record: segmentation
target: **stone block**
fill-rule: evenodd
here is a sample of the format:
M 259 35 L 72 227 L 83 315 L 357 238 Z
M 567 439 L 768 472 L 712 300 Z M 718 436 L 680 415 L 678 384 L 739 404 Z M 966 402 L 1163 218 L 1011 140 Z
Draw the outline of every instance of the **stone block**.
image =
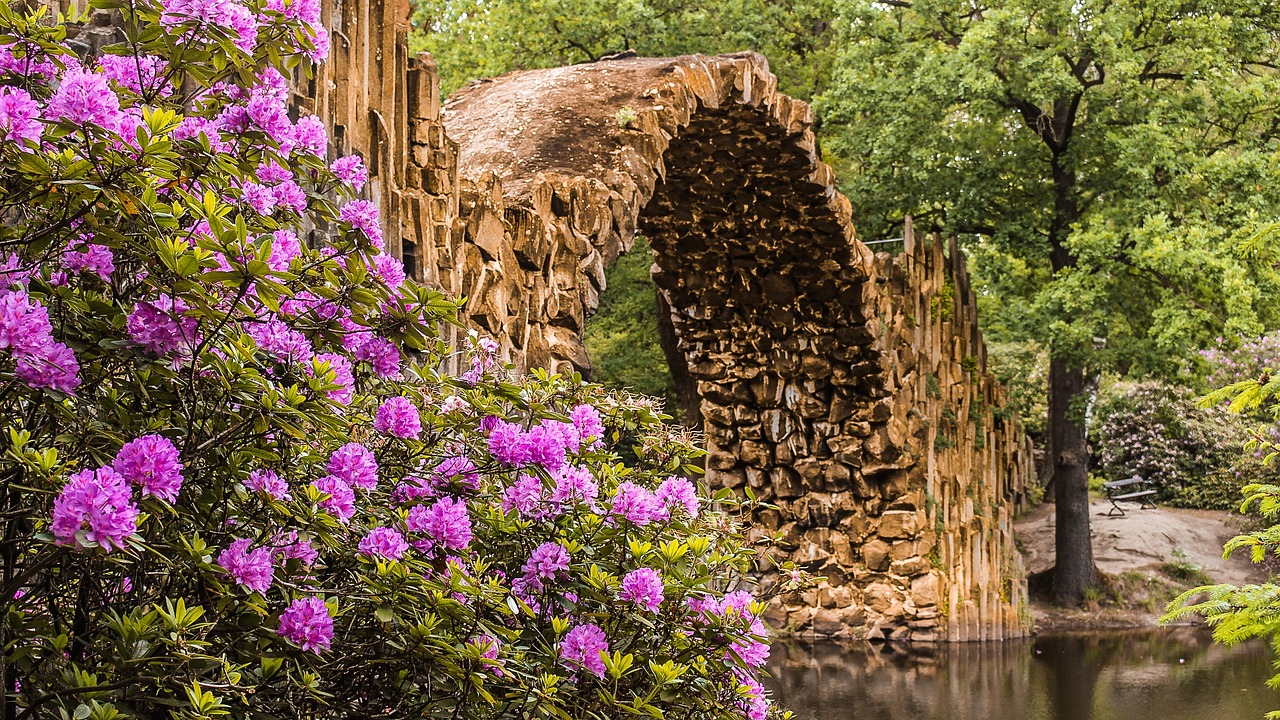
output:
M 917 606 L 923 608 L 936 606 L 940 598 L 940 581 L 936 572 L 913 578 L 911 585 L 911 594 L 912 602 Z
M 863 559 L 868 569 L 876 571 L 883 571 L 888 569 L 890 562 L 889 554 L 890 548 L 888 544 L 879 539 L 874 539 L 863 545 L 862 552 Z
M 904 511 L 886 511 L 881 515 L 877 532 L 882 538 L 909 538 L 914 536 L 918 530 L 917 513 Z

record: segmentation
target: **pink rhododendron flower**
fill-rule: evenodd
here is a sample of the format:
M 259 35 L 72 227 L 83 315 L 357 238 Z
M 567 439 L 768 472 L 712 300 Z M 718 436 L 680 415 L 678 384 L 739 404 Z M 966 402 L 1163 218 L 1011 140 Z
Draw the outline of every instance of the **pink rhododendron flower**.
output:
M 252 591 L 264 593 L 272 586 L 274 572 L 272 548 L 260 547 L 250 550 L 252 539 L 242 538 L 235 541 L 218 556 L 218 564 L 240 585 Z
M 475 464 L 468 458 L 464 456 L 453 456 L 444 459 L 436 465 L 432 472 L 434 481 L 441 486 L 454 482 L 458 482 L 469 490 L 475 490 L 479 488 L 480 479 Z
M 575 670 L 582 669 L 598 677 L 603 677 L 606 668 L 601 653 L 608 653 L 609 647 L 604 631 L 593 623 L 581 623 L 569 630 L 559 647 L 559 653 L 566 666 Z
M 355 498 L 354 492 L 348 484 L 339 478 L 329 475 L 312 482 L 312 487 L 329 496 L 318 503 L 319 507 L 335 517 L 344 524 L 354 515 L 355 509 L 354 502 Z
M 363 200 L 353 200 L 343 205 L 339 212 L 339 219 L 347 223 L 364 234 L 375 248 L 379 250 L 384 250 L 384 243 L 378 207 L 371 202 Z
M 323 120 L 312 114 L 299 119 L 294 128 L 295 148 L 314 156 L 324 157 L 328 144 L 328 132 Z
M 287 609 L 281 614 L 278 634 L 297 645 L 304 651 L 311 651 L 317 654 L 330 648 L 334 633 L 333 620 L 325 603 L 318 597 L 309 597 L 293 601 Z
M 0 349 L 9 349 L 15 352 L 24 353 L 34 352 L 51 340 L 52 327 L 49 320 L 47 309 L 38 302 L 30 298 L 25 291 L 16 290 L 0 293 Z
M 397 257 L 383 253 L 373 257 L 373 272 L 382 282 L 392 289 L 397 289 L 407 280 L 403 264 Z
M 275 543 L 276 549 L 275 554 L 278 561 L 296 559 L 302 564 L 309 567 L 315 563 L 319 555 L 309 540 L 299 540 L 297 530 L 292 530 L 277 537 Z
M 588 468 L 566 465 L 553 473 L 555 485 L 549 499 L 554 503 L 568 505 L 581 504 L 593 504 L 598 496 L 598 485 Z
M 406 439 L 415 439 L 420 436 L 422 428 L 418 410 L 408 398 L 399 396 L 386 399 L 377 410 L 373 428 L 378 432 Z
M 310 340 L 300 331 L 296 330 L 279 320 L 272 320 L 267 322 L 249 325 L 245 332 L 254 339 L 260 349 L 277 361 L 287 363 L 300 363 L 309 361 L 314 353 Z
M 369 338 L 354 351 L 354 356 L 357 360 L 369 362 L 375 374 L 383 378 L 393 378 L 400 375 L 400 364 L 401 360 L 400 351 L 394 343 L 385 338 L 374 336 Z
M 168 502 L 176 501 L 184 480 L 182 472 L 183 466 L 177 449 L 170 440 L 160 435 L 153 434 L 140 437 L 125 444 L 117 454 L 113 462 L 113 468 L 132 484 L 141 486 L 143 495 L 152 495 Z
M 406 522 L 406 526 L 410 532 L 419 533 L 427 537 L 415 542 L 414 546 L 425 552 L 438 548 L 443 550 L 456 552 L 466 549 L 472 539 L 472 525 L 468 509 L 465 501 L 449 497 L 438 499 L 432 506 L 417 505 L 411 509 Z
M 367 169 L 359 156 L 351 155 L 339 158 L 333 162 L 330 168 L 334 175 L 344 182 L 352 185 L 355 191 L 360 192 L 368 179 Z
M 664 585 L 659 571 L 649 568 L 640 568 L 626 574 L 622 581 L 619 599 L 632 602 L 643 607 L 650 612 L 657 612 L 662 604 L 664 595 Z
M 346 357 L 336 353 L 319 353 L 313 357 L 313 366 L 322 363 L 327 363 L 329 371 L 333 373 L 333 383 L 339 386 L 337 389 L 326 391 L 325 395 L 331 400 L 343 405 L 350 404 L 354 396 L 354 380 L 352 364 Z M 314 367 L 307 367 L 308 374 L 314 372 Z
M 521 475 L 516 482 L 504 490 L 501 506 L 504 512 L 516 511 L 521 517 L 535 519 L 541 516 L 544 503 L 542 482 L 538 477 L 531 475 Z
M 81 382 L 79 375 L 79 365 L 72 350 L 64 344 L 50 340 L 29 353 L 16 354 L 15 377 L 33 389 L 49 388 L 73 395 Z
M 358 546 L 359 552 L 367 556 L 395 560 L 401 559 L 409 546 L 400 532 L 388 527 L 380 527 L 372 530 L 361 540 Z
M 344 445 L 333 452 L 328 460 L 327 469 L 330 474 L 357 488 L 372 490 L 378 484 L 378 465 L 373 453 L 361 444 L 353 442 Z
M 71 476 L 54 503 L 51 526 L 57 544 L 82 547 L 82 540 L 99 545 L 107 551 L 124 547 L 124 541 L 136 532 L 139 510 L 132 500 L 129 486 L 125 479 L 112 469 L 106 467 L 95 470 L 83 470 Z
M 680 507 L 690 516 L 694 518 L 698 517 L 700 500 L 695 487 L 687 478 L 676 476 L 668 478 L 661 483 L 655 492 L 655 496 L 660 500 L 669 511 Z
M 81 249 L 65 253 L 63 257 L 63 265 L 71 272 L 75 274 L 90 273 L 104 280 L 109 280 L 111 275 L 114 271 L 114 258 L 110 249 L 101 245 L 90 243 L 84 243 Z
M 594 406 L 583 404 L 575 407 L 570 414 L 571 421 L 577 430 L 582 443 L 589 443 L 590 448 L 602 444 L 604 437 L 605 429 L 598 411 Z
M 98 66 L 103 75 L 121 87 L 140 95 L 153 92 L 165 97 L 172 95 L 172 87 L 163 79 L 167 69 L 167 62 L 155 56 L 144 54 L 135 55 L 103 55 L 98 60 Z
M 244 483 L 246 488 L 251 491 L 265 493 L 278 500 L 291 500 L 291 495 L 288 483 L 274 472 L 266 469 L 252 470 Z
M 531 588 L 540 592 L 544 586 L 544 581 L 554 580 L 570 566 L 570 555 L 565 547 L 555 542 L 545 542 L 538 546 L 531 554 L 522 567 L 522 576 Z
M 50 118 L 66 121 L 77 126 L 95 125 L 114 132 L 119 128 L 121 117 L 120 100 L 111 88 L 106 78 L 78 67 L 73 66 L 64 73 L 58 88 L 48 102 L 46 113 Z
M 9 87 L 0 87 L 0 140 L 21 143 L 27 142 L 38 143 L 43 133 L 44 125 L 39 119 L 40 110 L 37 104 L 27 92 L 19 88 Z
M 612 514 L 624 517 L 634 524 L 641 526 L 667 519 L 668 511 L 662 502 L 652 493 L 647 489 L 629 482 L 625 481 L 620 483 L 612 503 L 611 510 Z
M 155 355 L 163 355 L 179 349 L 192 347 L 197 341 L 197 319 L 182 316 L 189 308 L 181 299 L 175 300 L 166 294 L 161 294 L 153 301 L 139 301 L 127 319 L 127 330 L 131 339 Z

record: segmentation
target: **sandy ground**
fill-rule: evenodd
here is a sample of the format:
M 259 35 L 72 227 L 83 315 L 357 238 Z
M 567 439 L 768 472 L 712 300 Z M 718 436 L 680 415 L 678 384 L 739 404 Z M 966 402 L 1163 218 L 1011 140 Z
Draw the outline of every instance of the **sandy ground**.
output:
M 1128 513 L 1124 516 L 1106 516 L 1110 505 L 1104 498 L 1091 502 L 1091 524 L 1095 561 L 1101 571 L 1112 575 L 1130 571 L 1155 571 L 1162 563 L 1183 560 L 1198 564 L 1214 582 L 1246 584 L 1265 580 L 1265 574 L 1250 562 L 1246 552 L 1235 552 L 1229 560 L 1222 559 L 1222 548 L 1225 542 L 1239 533 L 1239 518 L 1220 511 L 1176 509 L 1172 508 L 1140 509 L 1134 503 L 1122 503 Z M 1022 550 L 1025 569 L 1031 574 L 1052 567 L 1054 556 L 1054 506 L 1046 502 L 1016 522 L 1016 532 Z M 1175 551 L 1179 551 L 1185 555 L 1179 559 Z

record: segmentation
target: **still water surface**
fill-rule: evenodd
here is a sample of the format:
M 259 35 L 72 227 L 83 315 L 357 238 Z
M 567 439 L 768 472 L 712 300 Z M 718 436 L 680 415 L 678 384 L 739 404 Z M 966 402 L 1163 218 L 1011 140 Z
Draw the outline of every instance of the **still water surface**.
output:
M 1280 693 L 1266 689 L 1265 682 L 1272 673 L 1270 652 L 1264 643 L 1251 643 L 1230 650 L 1214 645 L 1204 630 L 1181 628 L 1150 632 L 1095 633 L 1043 636 L 1019 642 L 940 646 L 932 655 L 911 654 L 893 646 L 775 643 L 769 667 L 775 700 L 795 711 L 797 720 L 1261 720 L 1266 712 L 1280 708 Z

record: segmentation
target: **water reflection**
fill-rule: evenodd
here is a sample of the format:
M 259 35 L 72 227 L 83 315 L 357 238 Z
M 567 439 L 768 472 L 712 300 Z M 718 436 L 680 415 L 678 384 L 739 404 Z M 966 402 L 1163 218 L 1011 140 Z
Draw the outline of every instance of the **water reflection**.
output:
M 1260 720 L 1266 712 L 1280 707 L 1280 694 L 1266 689 L 1265 682 L 1272 672 L 1270 652 L 1259 642 L 1228 650 L 1213 644 L 1203 629 L 1181 628 L 1154 632 L 1100 633 L 1042 636 L 1030 641 L 939 646 L 931 653 L 908 653 L 902 646 L 776 643 L 770 663 L 771 687 L 779 703 L 796 711 L 797 720 L 1206 720 Z

